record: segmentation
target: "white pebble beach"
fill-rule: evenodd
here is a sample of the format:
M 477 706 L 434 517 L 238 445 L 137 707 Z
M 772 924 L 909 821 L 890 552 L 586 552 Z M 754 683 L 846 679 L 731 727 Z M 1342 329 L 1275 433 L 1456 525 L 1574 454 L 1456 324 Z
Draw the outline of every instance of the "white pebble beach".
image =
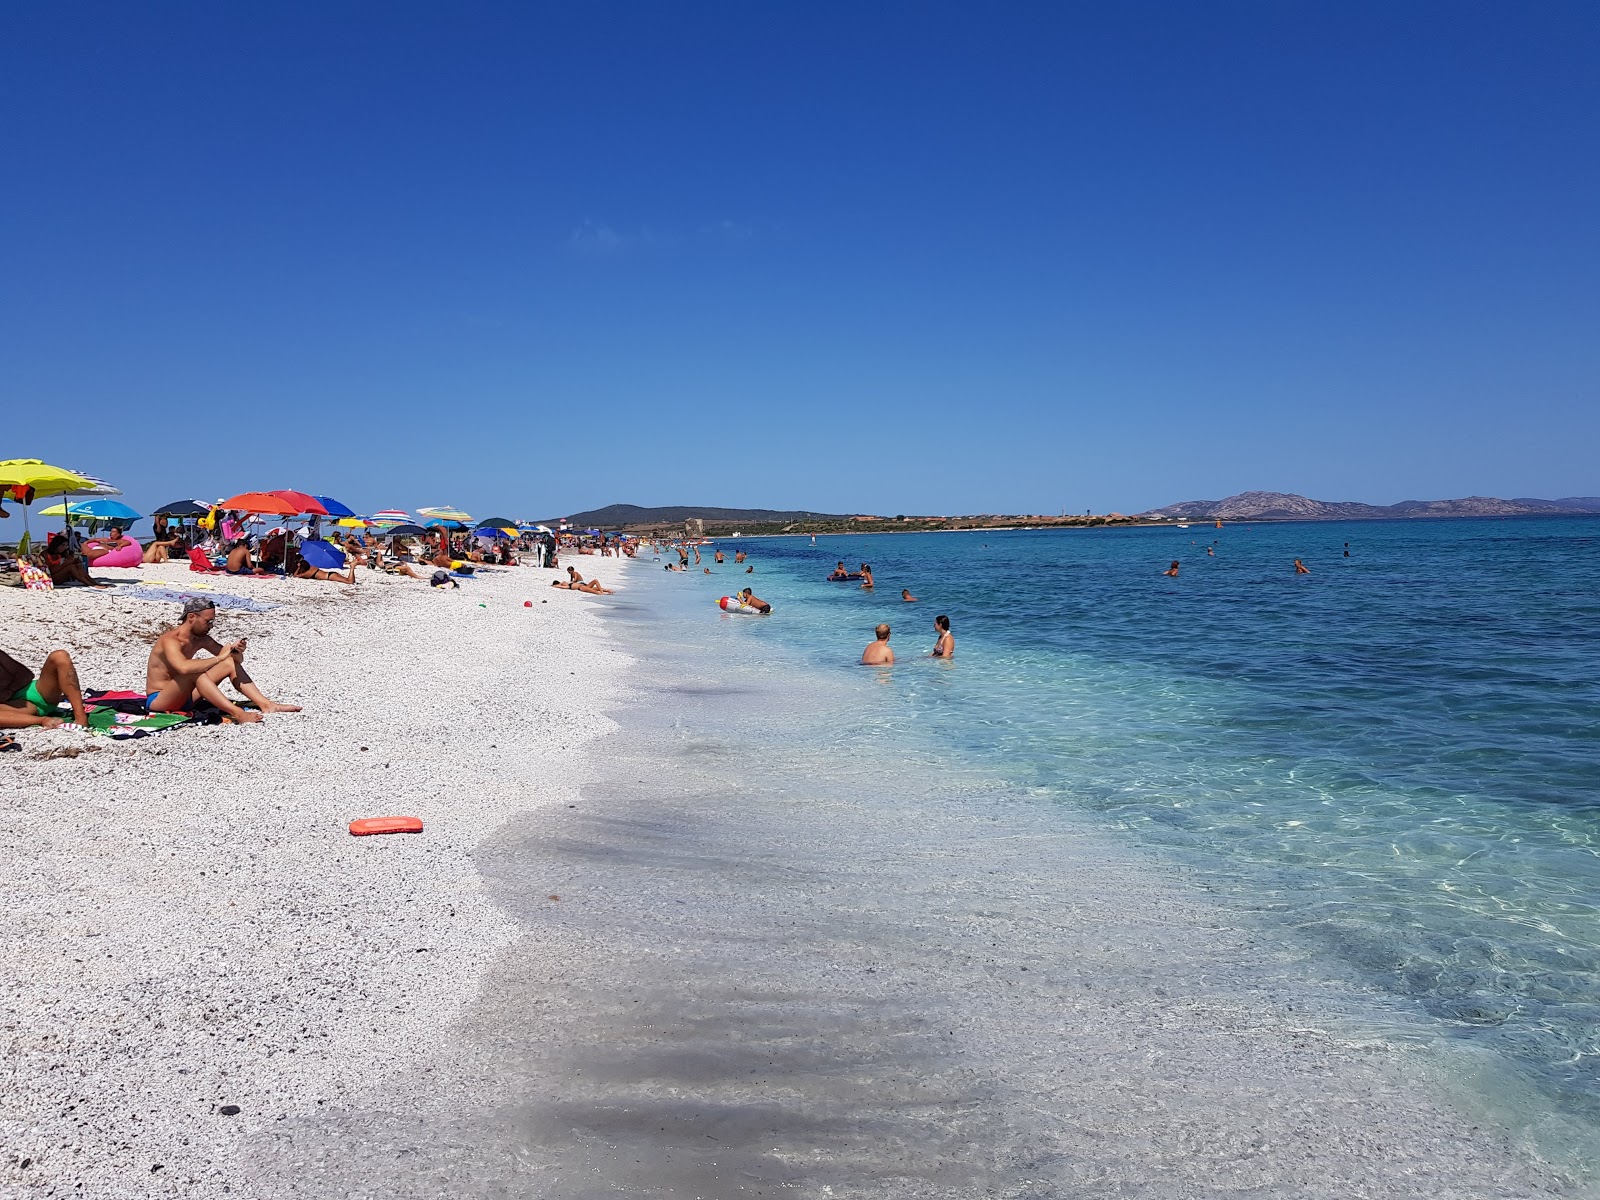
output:
M 305 708 L 246 726 L 183 727 L 128 741 L 67 728 L 19 730 L 22 751 L 0 755 L 6 930 L 0 942 L 5 1073 L 0 1112 L 0 1194 L 112 1197 L 250 1195 L 244 1143 L 274 1122 L 378 1093 L 445 1037 L 516 926 L 486 899 L 471 854 L 501 826 L 576 800 L 578 782 L 563 767 L 577 747 L 614 727 L 605 714 L 624 694 L 629 658 L 611 645 L 596 610 L 610 600 L 549 587 L 556 573 L 524 566 L 484 572 L 454 590 L 358 569 L 358 584 L 191 575 L 184 565 L 94 571 L 98 578 L 247 597 L 283 606 L 267 613 L 220 611 L 214 632 L 224 642 L 248 636 L 247 667 L 269 697 Z M 0 588 L 0 647 L 36 670 L 49 650 L 68 649 L 86 688 L 142 690 L 150 643 L 179 617 L 179 603 L 77 588 L 45 593 Z M 421 816 L 423 834 L 352 838 L 354 817 Z M 612 588 L 625 584 L 626 560 L 585 556 L 571 561 Z

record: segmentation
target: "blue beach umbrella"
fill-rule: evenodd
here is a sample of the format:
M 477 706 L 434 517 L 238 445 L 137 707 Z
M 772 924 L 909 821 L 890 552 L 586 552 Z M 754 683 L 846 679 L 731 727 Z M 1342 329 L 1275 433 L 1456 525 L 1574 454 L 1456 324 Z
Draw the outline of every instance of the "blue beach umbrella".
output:
M 482 538 L 510 540 L 511 535 L 502 528 L 490 526 L 485 526 L 474 530 L 474 536 Z
M 461 530 L 467 527 L 459 521 L 452 519 L 447 519 L 433 518 L 424 523 L 426 528 L 437 528 L 441 527 L 453 530 Z
M 307 563 L 316 569 L 325 570 L 344 569 L 346 558 L 344 553 L 325 541 L 318 539 L 304 539 L 299 544 L 300 553 Z
M 131 522 L 143 519 L 141 514 L 122 502 L 104 497 L 96 497 L 87 500 L 60 502 L 40 511 L 43 516 L 60 516 L 69 515 L 75 518 L 92 518 L 97 520 Z
M 331 518 L 352 518 L 358 516 L 355 512 L 331 497 L 319 495 L 315 497 L 323 506 Z

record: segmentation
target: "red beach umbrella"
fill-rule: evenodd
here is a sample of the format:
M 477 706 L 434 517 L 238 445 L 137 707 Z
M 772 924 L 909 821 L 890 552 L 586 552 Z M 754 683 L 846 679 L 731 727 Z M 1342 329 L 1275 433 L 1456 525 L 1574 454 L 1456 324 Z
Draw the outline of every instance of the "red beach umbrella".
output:
M 299 515 L 300 510 L 279 496 L 271 493 L 261 492 L 249 492 L 237 495 L 219 503 L 218 508 L 228 510 L 257 514 L 266 514 L 280 516 L 294 516 Z
M 301 492 L 288 489 L 278 489 L 267 493 L 279 498 L 295 506 L 294 511 L 301 514 L 319 515 L 324 516 L 329 515 L 327 508 L 314 496 Z

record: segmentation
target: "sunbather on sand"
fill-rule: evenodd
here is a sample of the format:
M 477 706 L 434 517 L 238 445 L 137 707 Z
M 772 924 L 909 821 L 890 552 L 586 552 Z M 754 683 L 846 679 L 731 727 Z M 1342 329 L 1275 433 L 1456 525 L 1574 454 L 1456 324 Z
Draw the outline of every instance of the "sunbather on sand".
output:
M 349 566 L 346 574 L 341 574 L 335 571 L 313 568 L 298 552 L 291 550 L 290 555 L 291 573 L 295 578 L 304 579 L 336 581 L 354 585 L 356 581 L 355 569 L 353 565 Z
M 83 562 L 65 534 L 57 533 L 48 538 L 43 556 L 43 564 L 55 586 L 76 584 L 103 589 L 112 586 L 93 580 L 88 574 Z
M 193 597 L 184 602 L 180 624 L 162 635 L 152 648 L 147 665 L 146 706 L 148 712 L 192 712 L 196 695 L 210 702 L 235 721 L 249 723 L 260 721 L 265 713 L 301 711 L 298 706 L 280 704 L 266 697 L 244 669 L 245 638 L 224 647 L 209 634 L 217 614 L 212 601 Z M 219 688 L 224 679 L 231 681 L 235 690 L 258 706 L 260 713 L 248 712 L 229 700 Z M 200 650 L 208 651 L 214 658 L 195 658 Z
M 0 650 L 0 729 L 30 727 L 55 728 L 64 722 L 57 714 L 60 700 L 69 700 L 76 724 L 87 726 L 87 717 L 84 702 L 75 667 L 67 651 L 57 649 L 47 656 L 37 677 L 23 664 Z
M 170 537 L 151 541 L 146 544 L 143 551 L 142 562 L 146 564 L 155 563 L 166 563 L 169 559 L 170 554 L 174 552 L 183 553 L 175 549 L 181 544 L 181 539 L 175 534 Z
M 240 575 L 264 575 L 269 573 L 257 567 L 252 559 L 247 539 L 242 537 L 235 542 L 229 552 L 225 569 L 229 574 Z

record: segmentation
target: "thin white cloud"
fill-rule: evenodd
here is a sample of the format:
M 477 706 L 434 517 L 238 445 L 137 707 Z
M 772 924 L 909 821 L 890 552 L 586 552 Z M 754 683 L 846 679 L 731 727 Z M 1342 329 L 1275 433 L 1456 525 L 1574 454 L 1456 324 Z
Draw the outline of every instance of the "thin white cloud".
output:
M 745 221 L 722 219 L 701 225 L 690 235 L 644 227 L 634 230 L 619 229 L 606 221 L 586 218 L 570 232 L 567 238 L 568 249 L 577 256 L 597 258 L 616 258 L 643 251 L 669 249 L 688 244 L 707 246 L 743 246 L 759 240 L 766 231 L 765 227 Z

